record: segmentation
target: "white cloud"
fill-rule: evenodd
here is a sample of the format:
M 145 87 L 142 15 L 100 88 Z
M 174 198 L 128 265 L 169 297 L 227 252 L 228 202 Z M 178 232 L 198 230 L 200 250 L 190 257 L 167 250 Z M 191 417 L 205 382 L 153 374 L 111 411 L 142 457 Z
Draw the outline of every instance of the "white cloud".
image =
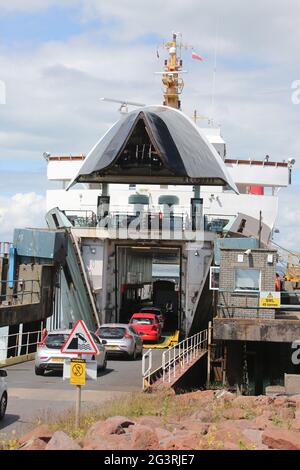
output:
M 45 198 L 33 192 L 28 193 L 18 193 L 11 197 L 6 197 L 0 196 L 0 241 L 12 241 L 14 228 L 33 227 L 45 227 L 45 217 L 46 205 Z

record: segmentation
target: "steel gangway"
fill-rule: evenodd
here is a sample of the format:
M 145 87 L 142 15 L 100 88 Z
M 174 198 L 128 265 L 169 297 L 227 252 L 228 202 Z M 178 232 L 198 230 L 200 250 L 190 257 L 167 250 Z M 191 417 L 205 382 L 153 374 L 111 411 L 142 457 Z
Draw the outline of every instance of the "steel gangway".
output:
M 148 391 L 151 389 L 156 389 L 163 386 L 169 388 L 171 388 L 194 364 L 208 353 L 209 345 L 211 341 L 211 328 L 209 328 L 193 335 L 185 339 L 163 352 L 161 364 L 155 368 L 153 366 L 153 350 L 150 349 L 145 352 L 142 359 L 142 385 L 143 391 Z

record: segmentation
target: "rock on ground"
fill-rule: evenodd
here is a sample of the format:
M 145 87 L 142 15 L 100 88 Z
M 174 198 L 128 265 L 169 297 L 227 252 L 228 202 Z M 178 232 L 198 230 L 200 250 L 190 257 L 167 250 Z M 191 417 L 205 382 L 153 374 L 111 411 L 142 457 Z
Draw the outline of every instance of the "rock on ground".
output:
M 132 449 L 137 450 L 154 450 L 160 448 L 158 439 L 157 435 L 153 429 L 149 427 L 142 425 L 137 425 L 132 428 Z
M 80 450 L 81 448 L 76 442 L 65 433 L 61 431 L 56 431 L 48 443 L 45 448 L 45 450 Z
M 23 435 L 18 439 L 21 445 L 29 441 L 33 440 L 38 439 L 42 440 L 47 443 L 50 440 L 54 433 L 47 425 L 39 425 L 39 426 L 30 431 Z
M 161 416 L 141 416 L 134 419 L 122 416 L 115 416 L 95 423 L 86 431 L 85 435 L 78 443 L 62 431 L 53 432 L 47 425 L 39 426 L 20 438 L 20 450 L 69 450 L 73 449 L 96 450 L 194 450 L 202 449 L 211 450 L 265 450 L 269 449 L 300 450 L 300 396 L 280 396 L 276 397 L 262 396 L 256 397 L 238 396 L 223 390 L 217 391 L 209 390 L 204 392 L 200 391 L 174 396 L 170 396 L 170 400 L 176 400 L 175 407 L 171 406 L 168 414 Z
M 300 450 L 300 432 L 290 431 L 285 429 L 281 429 L 269 428 L 264 431 L 262 435 L 262 443 L 266 445 L 271 449 L 284 450 Z

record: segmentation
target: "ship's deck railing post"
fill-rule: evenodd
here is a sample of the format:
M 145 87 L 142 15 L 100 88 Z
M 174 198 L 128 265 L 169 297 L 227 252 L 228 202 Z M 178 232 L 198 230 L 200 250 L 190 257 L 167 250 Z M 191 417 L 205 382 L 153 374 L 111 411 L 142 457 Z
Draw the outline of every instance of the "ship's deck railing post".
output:
M 152 349 L 150 349 L 146 351 L 146 352 L 142 357 L 142 370 L 143 382 L 142 387 L 144 391 L 150 387 L 150 378 L 152 366 Z M 148 366 L 146 369 L 146 363 L 148 360 Z

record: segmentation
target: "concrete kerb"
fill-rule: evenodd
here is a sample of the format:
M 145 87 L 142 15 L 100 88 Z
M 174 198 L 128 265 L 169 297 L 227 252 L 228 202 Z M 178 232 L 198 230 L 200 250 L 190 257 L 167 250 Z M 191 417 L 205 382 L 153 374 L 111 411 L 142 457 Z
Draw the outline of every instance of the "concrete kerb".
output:
M 25 362 L 34 360 L 35 357 L 35 353 L 32 353 L 24 355 L 8 358 L 0 361 L 0 368 L 6 367 Z

